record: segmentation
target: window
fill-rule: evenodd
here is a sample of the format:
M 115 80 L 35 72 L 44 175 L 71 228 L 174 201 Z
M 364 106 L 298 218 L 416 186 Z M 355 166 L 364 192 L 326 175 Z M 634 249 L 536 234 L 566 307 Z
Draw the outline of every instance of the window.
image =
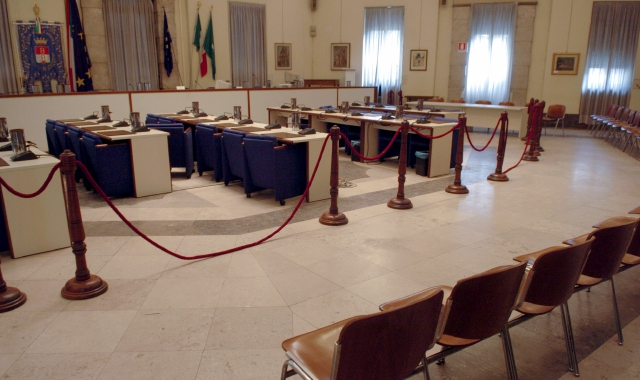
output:
M 468 57 L 466 82 L 464 98 L 470 103 L 480 100 L 488 100 L 495 104 L 509 100 L 514 39 L 516 19 L 516 3 L 508 4 L 473 4 L 471 10 L 471 32 Z
M 376 7 L 374 8 L 365 8 L 364 34 L 363 41 L 363 53 L 362 86 L 377 86 L 384 97 L 391 89 L 395 94 L 401 89 L 404 21 L 404 7 Z
M 123 91 L 136 89 L 136 83 L 149 83 L 152 89 L 158 89 L 159 85 L 158 58 L 156 39 L 156 19 L 154 13 L 154 6 L 151 0 L 103 0 L 103 7 L 107 43 L 109 51 L 109 66 L 112 90 Z
M 587 54 L 582 84 L 582 95 L 580 107 L 580 123 L 588 122 L 591 114 L 602 113 L 609 104 L 613 103 L 626 106 L 629 102 L 631 91 L 640 24 L 640 2 L 593 2 L 593 8 Z
M 232 82 L 234 86 L 252 87 L 259 86 L 263 86 L 266 82 L 265 18 L 265 5 L 256 4 L 234 3 L 229 3 L 232 65 Z

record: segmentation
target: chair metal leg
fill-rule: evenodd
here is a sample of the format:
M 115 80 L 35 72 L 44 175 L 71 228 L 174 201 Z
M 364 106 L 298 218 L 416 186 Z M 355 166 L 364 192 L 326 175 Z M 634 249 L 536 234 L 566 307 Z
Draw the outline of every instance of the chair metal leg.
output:
M 616 321 L 616 325 L 618 332 L 618 344 L 622 346 L 623 344 L 623 338 L 621 325 L 616 295 L 613 277 L 611 277 L 610 280 L 612 292 L 612 297 L 613 301 L 614 311 Z
M 430 380 L 430 374 L 429 376 L 428 366 L 426 358 L 422 360 L 423 370 L 424 379 L 426 380 Z
M 569 371 L 572 372 L 574 371 L 573 358 L 571 353 L 571 349 L 569 341 L 569 333 L 567 329 L 566 316 L 565 317 L 564 305 L 561 305 L 561 317 L 563 329 L 563 333 L 565 338 L 565 344 L 568 362 Z
M 566 337 L 568 349 L 569 349 L 568 354 L 570 357 L 570 365 L 573 369 L 574 374 L 576 377 L 580 377 L 578 365 L 577 354 L 575 347 L 575 344 L 572 327 L 568 304 L 566 301 L 561 307 L 563 320 L 563 324 L 566 325 Z
M 513 353 L 513 349 L 510 338 L 509 330 L 507 325 L 505 325 L 502 331 L 502 340 L 508 377 L 511 380 L 516 380 L 518 379 L 516 367 L 515 360 Z
M 285 361 L 282 367 L 281 376 L 281 380 L 285 380 L 287 377 L 288 361 L 289 360 Z

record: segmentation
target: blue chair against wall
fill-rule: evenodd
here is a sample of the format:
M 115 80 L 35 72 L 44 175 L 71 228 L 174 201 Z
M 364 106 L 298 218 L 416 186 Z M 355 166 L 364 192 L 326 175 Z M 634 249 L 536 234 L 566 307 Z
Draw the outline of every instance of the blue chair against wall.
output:
M 243 139 L 245 158 L 247 168 L 244 180 L 245 191 L 254 191 L 264 189 L 273 189 L 275 193 L 275 200 L 279 201 L 281 205 L 285 205 L 285 199 L 301 195 L 305 192 L 306 184 L 306 156 L 307 152 L 305 144 L 285 145 L 279 145 L 276 136 L 248 135 Z
M 125 143 L 109 144 L 104 144 L 99 137 L 90 133 L 85 133 L 82 138 L 86 160 L 89 171 L 100 187 L 109 197 L 133 194 L 134 190 L 131 156 L 129 144 Z
M 194 168 L 193 140 L 191 128 L 184 129 L 183 125 L 180 123 L 174 123 L 170 124 L 156 124 L 147 126 L 151 129 L 163 131 L 169 133 L 169 149 L 170 167 L 184 167 L 186 172 L 187 178 L 191 178 Z
M 221 146 L 222 142 L 221 135 L 214 125 L 198 124 L 195 132 L 197 169 L 200 177 L 204 171 L 214 170 L 213 176 L 216 182 L 218 182 L 223 178 L 222 159 L 222 150 Z
M 49 154 L 50 154 L 58 158 L 60 153 L 57 143 L 57 138 L 55 130 L 56 120 L 47 119 L 45 128 L 47 141 L 48 150 Z
M 70 151 L 74 153 L 76 157 L 76 160 L 86 165 L 85 153 L 83 153 L 84 148 L 82 145 L 82 137 L 84 133 L 80 128 L 72 126 L 68 126 L 68 137 L 69 147 Z M 75 177 L 77 182 L 84 177 L 81 170 L 76 170 Z M 88 185 L 88 181 L 84 181 L 86 187 Z
M 231 180 L 244 180 L 245 176 L 245 171 L 244 156 L 242 144 L 246 134 L 245 132 L 231 130 L 227 128 L 222 131 L 222 153 L 223 175 L 224 184 L 227 186 Z M 245 193 L 249 198 L 251 190 L 248 193 L 245 187 Z

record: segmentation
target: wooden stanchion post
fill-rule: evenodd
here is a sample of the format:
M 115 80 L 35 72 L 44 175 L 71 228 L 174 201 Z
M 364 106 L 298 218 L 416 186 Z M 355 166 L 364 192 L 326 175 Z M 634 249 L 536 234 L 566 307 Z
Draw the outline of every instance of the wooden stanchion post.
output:
M 1 270 L 0 271 L 0 313 L 4 313 L 17 308 L 24 304 L 27 299 L 26 295 L 16 288 L 12 287 L 8 287 L 3 277 Z
M 527 141 L 529 135 L 531 131 L 532 120 L 533 112 L 533 107 L 535 103 L 534 98 L 531 98 L 527 106 L 528 110 L 527 131 L 525 135 L 521 137 L 522 142 L 523 141 Z
M 459 116 L 458 131 L 458 137 L 456 153 L 455 168 L 455 173 L 454 184 L 448 186 L 445 190 L 446 192 L 456 194 L 465 194 L 469 193 L 468 188 L 461 183 L 461 175 L 463 160 L 463 155 L 464 141 L 466 126 L 466 117 L 462 115 Z
M 537 134 L 536 145 L 535 152 L 536 150 L 536 155 L 539 156 L 541 152 L 544 152 L 544 148 L 541 145 L 540 140 L 541 142 L 542 130 L 543 125 L 542 121 L 545 105 L 545 101 L 541 101 L 537 106 L 539 107 L 538 113 L 536 115 L 537 117 L 535 121 L 534 119 L 534 125 L 536 125 L 537 129 Z
M 334 226 L 343 225 L 348 223 L 348 219 L 341 211 L 339 213 L 337 201 L 338 197 L 339 173 L 338 151 L 339 147 L 340 131 L 339 127 L 334 125 L 330 131 L 332 143 L 331 164 L 330 190 L 331 202 L 329 211 L 324 213 L 319 219 L 320 223 L 325 225 Z
M 396 197 L 389 200 L 387 206 L 394 209 L 411 209 L 413 206 L 409 198 L 405 198 L 404 190 L 404 186 L 406 179 L 407 153 L 407 144 L 409 127 L 409 123 L 405 120 L 401 123 L 401 147 L 399 155 L 398 180 L 398 189 Z
M 509 179 L 506 174 L 502 173 L 502 169 L 507 141 L 507 136 L 506 123 L 508 119 L 508 115 L 506 111 L 501 112 L 501 123 L 500 132 L 499 143 L 497 151 L 497 165 L 494 173 L 490 174 L 487 178 L 488 180 L 497 181 L 508 181 Z
M 75 256 L 76 264 L 76 268 L 75 277 L 67 281 L 66 285 L 62 288 L 61 292 L 62 298 L 73 300 L 79 300 L 93 298 L 98 296 L 106 292 L 108 288 L 107 283 L 97 276 L 91 274 L 87 266 L 85 253 L 86 254 L 85 234 L 83 226 L 75 179 L 75 172 L 77 167 L 75 155 L 66 149 L 60 156 L 62 165 L 61 166 L 65 187 L 66 208 L 67 212 L 68 226 L 72 249 Z
M 533 162 L 539 161 L 537 156 L 540 154 L 536 154 L 537 134 L 536 120 L 537 118 L 536 114 L 539 112 L 539 107 L 537 106 L 538 102 L 531 110 L 530 121 L 531 119 L 530 139 L 528 152 L 523 156 L 523 160 Z

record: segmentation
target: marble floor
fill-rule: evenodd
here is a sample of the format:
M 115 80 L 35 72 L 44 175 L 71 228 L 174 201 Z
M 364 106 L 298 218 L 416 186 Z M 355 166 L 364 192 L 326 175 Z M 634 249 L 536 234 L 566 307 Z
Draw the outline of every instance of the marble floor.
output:
M 356 315 L 375 312 L 379 304 L 434 285 L 453 285 L 459 279 L 500 265 L 511 264 L 514 256 L 552 246 L 589 231 L 592 225 L 610 217 L 621 215 L 640 205 L 640 161 L 583 132 L 569 130 L 566 137 L 542 136 L 545 152 L 538 163 L 525 162 L 508 174 L 511 181 L 502 183 L 485 181 L 495 167 L 495 142 L 484 152 L 473 152 L 466 146 L 463 179 L 471 193 L 457 196 L 442 191 L 452 180 L 452 175 L 431 180 L 409 173 L 406 192 L 415 207 L 402 211 L 389 209 L 385 202 L 395 195 L 396 177 L 394 160 L 377 165 L 354 164 L 342 154 L 343 176 L 352 186 L 340 190 L 340 207 L 350 220 L 344 227 L 326 227 L 316 220 L 328 207 L 328 201 L 305 203 L 290 224 L 270 241 L 246 250 L 206 260 L 182 261 L 163 253 L 131 233 L 93 192 L 80 194 L 87 239 L 89 269 L 109 283 L 108 293 L 90 300 L 70 301 L 60 298 L 60 289 L 74 273 L 74 258 L 69 248 L 17 259 L 2 256 L 2 270 L 8 285 L 18 287 L 29 296 L 26 305 L 0 316 L 0 379 L 277 379 L 285 356 L 279 344 L 286 338 Z M 226 187 L 196 175 L 188 183 L 178 170 L 174 175 L 174 193 L 154 197 L 115 199 L 115 203 L 134 224 L 167 248 L 184 255 L 196 255 L 234 247 L 258 240 L 277 228 L 292 211 L 297 198 L 280 207 L 269 190 L 247 199 L 236 183 Z M 637 359 L 640 351 L 640 268 L 633 268 L 615 277 L 626 342 L 621 348 L 611 340 L 615 332 L 608 284 L 573 295 L 570 304 L 582 379 L 638 379 Z M 518 371 L 521 379 L 569 379 L 559 314 L 556 310 L 511 329 Z M 507 378 L 500 341 L 496 336 L 449 357 L 445 366 L 430 365 L 432 379 L 486 379 Z M 510 136 L 504 167 L 517 162 L 523 146 L 519 139 Z M 485 142 L 490 135 L 478 132 L 470 134 L 476 146 Z

